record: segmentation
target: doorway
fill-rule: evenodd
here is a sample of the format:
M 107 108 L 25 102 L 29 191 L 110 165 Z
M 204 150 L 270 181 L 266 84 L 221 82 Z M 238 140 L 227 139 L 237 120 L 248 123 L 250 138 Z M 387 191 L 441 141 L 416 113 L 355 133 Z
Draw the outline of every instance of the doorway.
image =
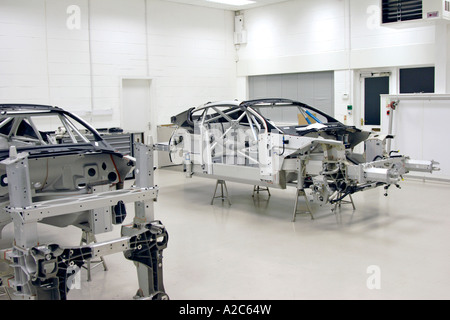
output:
M 123 78 L 121 85 L 122 102 L 121 119 L 121 126 L 124 131 L 131 132 L 144 132 L 144 143 L 147 143 L 148 136 L 152 134 L 155 126 L 153 125 L 151 108 L 152 104 L 151 87 L 152 81 L 151 79 L 147 79 Z

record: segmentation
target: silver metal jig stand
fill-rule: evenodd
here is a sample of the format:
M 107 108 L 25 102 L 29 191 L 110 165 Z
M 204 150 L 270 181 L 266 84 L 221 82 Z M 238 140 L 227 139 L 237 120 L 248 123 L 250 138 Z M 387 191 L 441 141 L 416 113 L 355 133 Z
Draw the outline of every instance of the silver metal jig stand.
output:
M 14 245 L 8 256 L 14 270 L 14 278 L 11 282 L 15 298 L 28 299 L 43 299 L 56 300 L 65 299 L 68 292 L 65 282 L 67 278 L 66 269 L 74 265 L 81 267 L 86 261 L 122 251 L 126 258 L 135 262 L 138 275 L 139 288 L 135 299 L 167 299 L 162 280 L 162 250 L 166 248 L 168 237 L 166 230 L 160 221 L 154 221 L 153 202 L 157 200 L 158 188 L 153 185 L 153 146 L 139 144 L 136 148 L 136 185 L 130 188 L 69 197 L 62 199 L 33 202 L 29 176 L 28 153 L 18 153 L 13 146 L 10 150 L 10 157 L 1 162 L 6 166 L 10 203 L 5 210 L 11 215 L 14 226 Z M 93 242 L 74 247 L 61 247 L 57 244 L 43 245 L 38 241 L 37 223 L 46 218 L 89 210 L 94 210 L 113 206 L 120 201 L 124 203 L 135 202 L 135 215 L 133 224 L 121 227 L 121 238 L 100 242 Z M 111 214 L 110 210 L 98 211 Z

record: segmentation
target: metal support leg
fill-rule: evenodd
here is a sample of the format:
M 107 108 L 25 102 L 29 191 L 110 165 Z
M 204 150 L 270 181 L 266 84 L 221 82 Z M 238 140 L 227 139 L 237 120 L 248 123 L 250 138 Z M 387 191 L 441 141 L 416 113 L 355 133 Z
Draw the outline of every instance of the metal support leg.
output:
M 223 180 L 217 180 L 215 189 L 214 194 L 211 201 L 211 206 L 213 203 L 215 198 L 216 199 L 221 199 L 222 201 L 227 200 L 230 206 L 231 204 L 231 202 L 229 198 L 228 191 L 226 186 L 226 182 Z M 216 196 L 217 190 L 217 189 L 220 184 L 221 192 L 222 193 L 218 196 Z M 225 196 L 224 194 L 224 189 L 226 194 Z
M 336 212 L 336 210 L 339 205 L 340 208 L 342 203 L 347 204 L 351 204 L 353 208 L 354 211 L 356 209 L 355 206 L 355 205 L 352 197 L 350 193 L 348 196 L 350 200 L 345 200 L 341 199 L 341 200 L 335 202 L 334 209 L 333 207 L 332 211 Z M 341 193 L 338 193 L 336 199 L 339 199 L 342 195 Z
M 28 153 L 23 153 L 17 154 L 16 148 L 12 146 L 9 153 L 9 157 L 1 162 L 5 165 L 8 179 L 8 188 L 10 204 L 8 208 L 17 208 L 19 210 L 11 215 L 14 226 L 14 244 L 11 256 L 14 258 L 12 266 L 14 270 L 14 279 L 11 284 L 16 291 L 18 296 L 22 296 L 26 299 L 31 299 L 36 296 L 36 290 L 33 286 L 27 271 L 27 267 L 29 267 L 29 248 L 38 245 L 37 221 L 26 221 L 20 211 L 23 208 L 31 207 L 32 201 L 32 197 L 29 173 Z
M 134 261 L 137 269 L 139 282 L 139 288 L 134 299 L 157 300 L 168 300 L 169 298 L 165 291 L 163 283 L 163 256 L 162 251 L 167 247 L 168 235 L 164 227 L 159 220 L 146 225 L 146 231 L 131 237 L 129 245 L 130 249 L 124 252 L 125 258 Z M 129 229 L 127 231 L 133 231 Z
M 297 177 L 297 188 L 295 199 L 295 203 L 293 215 L 292 222 L 295 222 L 296 214 L 297 216 L 298 200 L 299 196 L 303 196 L 306 204 L 307 210 L 305 213 L 309 213 L 311 215 L 311 219 L 314 219 L 314 217 L 307 197 L 304 189 L 305 167 L 305 159 L 301 158 L 298 158 L 296 162 L 296 167 L 298 176 Z
M 295 222 L 296 215 L 300 212 L 297 211 L 298 207 L 298 200 L 299 196 L 303 196 L 304 197 L 307 209 L 308 210 L 303 213 L 308 213 L 311 215 L 311 219 L 315 219 L 314 218 L 311 208 L 309 204 L 309 201 L 304 190 L 305 189 L 297 189 L 295 201 L 295 203 L 293 215 L 292 222 Z
M 153 147 L 142 144 L 136 144 L 135 151 L 137 161 L 136 162 L 136 180 L 135 185 L 139 188 L 148 188 L 154 186 L 154 179 L 153 156 Z M 135 214 L 134 223 L 137 225 L 143 225 L 154 220 L 154 215 L 153 200 L 148 201 L 138 202 L 135 203 Z
M 258 185 L 254 185 L 253 189 L 253 193 L 252 197 L 256 196 L 254 195 L 256 194 L 254 193 L 259 194 L 260 191 L 267 191 L 268 193 L 269 198 L 271 196 L 270 191 L 268 187 L 261 187 Z
M 87 281 L 90 282 L 91 280 L 91 272 L 92 268 L 94 268 L 100 265 L 103 265 L 104 272 L 108 270 L 105 260 L 104 260 L 103 256 L 100 256 L 100 260 L 94 261 L 90 259 L 86 261 L 85 265 L 81 266 L 87 270 Z M 80 243 L 80 246 L 92 244 L 90 243 L 97 243 L 97 241 L 95 235 L 91 232 L 82 230 L 82 235 Z
M 165 292 L 163 284 L 162 265 L 162 251 L 167 245 L 167 233 L 163 225 L 159 222 L 154 222 L 154 204 L 155 199 L 139 202 L 135 202 L 135 217 L 131 226 L 122 226 L 121 236 L 131 236 L 133 245 L 130 247 L 134 250 L 125 251 L 124 254 L 126 258 L 135 262 L 137 272 L 139 288 L 135 297 L 137 299 L 168 299 L 168 295 Z M 153 149 L 152 141 L 150 139 L 149 145 L 137 144 L 135 149 L 136 159 L 136 187 L 142 189 L 153 188 L 154 184 Z M 149 231 L 142 232 L 147 229 Z
M 9 158 L 2 161 L 2 164 L 6 165 L 6 169 L 8 180 L 8 190 L 9 194 L 10 208 L 26 208 L 31 206 L 32 202 L 32 195 L 29 174 L 28 153 L 23 153 L 17 154 L 16 148 L 11 146 Z M 12 217 L 14 224 L 15 245 L 20 248 L 24 249 L 32 247 L 38 244 L 37 227 L 37 221 L 25 221 L 20 212 L 14 214 Z

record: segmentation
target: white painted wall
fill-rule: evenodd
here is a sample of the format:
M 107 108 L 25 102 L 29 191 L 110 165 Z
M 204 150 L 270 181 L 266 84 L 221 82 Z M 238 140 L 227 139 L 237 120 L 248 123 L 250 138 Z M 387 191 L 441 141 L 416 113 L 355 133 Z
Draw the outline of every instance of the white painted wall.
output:
M 131 1 L 111 0 L 89 0 L 89 17 L 92 78 L 92 102 L 94 114 L 100 110 L 106 110 L 113 109 L 113 116 L 94 116 L 93 120 L 101 127 L 111 126 L 111 122 L 117 126 L 121 126 L 120 119 L 120 88 L 121 77 L 138 77 L 147 75 L 147 59 L 145 9 L 145 2 L 136 0 Z M 128 111 L 132 113 L 133 109 Z
M 298 72 L 309 72 L 331 70 L 335 70 L 335 116 L 342 121 L 347 114 L 347 105 L 351 103 L 357 111 L 360 104 L 358 80 L 360 70 L 395 69 L 404 66 L 434 65 L 436 60 L 435 43 L 435 26 L 431 24 L 417 27 L 405 28 L 389 28 L 380 25 L 380 0 L 318 0 L 314 1 L 292 0 L 277 4 L 243 11 L 244 19 L 244 27 L 247 32 L 248 44 L 241 45 L 238 52 L 237 74 L 240 78 L 253 75 Z M 350 124 L 358 124 L 357 118 L 353 115 L 346 120 Z M 245 92 L 244 84 L 240 81 L 238 92 Z
M 399 66 L 433 64 L 435 57 L 434 47 L 435 37 L 435 26 L 431 24 L 416 27 L 398 28 L 388 27 L 380 25 L 380 0 L 346 0 L 350 1 L 351 29 L 351 41 L 350 50 L 351 54 L 350 65 L 351 69 Z
M 25 1 L 21 0 L 15 1 L 1 1 L 0 20 L 0 92 L 1 100 L 9 102 L 19 99 L 23 101 L 35 101 L 38 103 L 47 102 L 49 93 L 48 83 L 49 83 L 47 59 L 46 29 L 45 20 L 45 6 L 37 2 L 32 2 L 27 6 Z M 21 11 L 18 7 L 22 7 Z
M 380 15 L 379 0 L 318 0 L 314 1 L 292 0 L 277 4 L 243 11 L 245 28 L 247 32 L 248 43 L 240 47 L 238 69 L 239 75 L 252 75 L 278 72 L 288 70 L 299 72 L 351 69 L 429 64 L 434 62 L 435 28 L 433 24 L 418 27 L 404 28 L 389 28 L 380 25 Z M 414 48 L 416 51 L 407 51 Z
M 80 113 L 96 127 L 120 126 L 121 78 L 152 78 L 154 107 L 157 111 L 155 125 L 169 123 L 171 116 L 193 105 L 197 105 L 210 100 L 228 99 L 236 96 L 235 52 L 233 42 L 234 13 L 230 11 L 192 6 L 157 0 L 0 0 L 0 103 L 35 103 L 56 105 Z M 79 11 L 72 11 L 76 5 Z
M 187 107 L 199 105 L 209 101 L 228 100 L 236 97 L 236 77 L 235 52 L 233 40 L 234 20 L 234 13 L 230 11 L 220 10 L 188 5 L 182 5 L 165 1 L 149 1 L 147 10 L 148 14 L 148 47 L 149 75 L 157 78 L 157 86 L 158 124 L 169 123 L 170 117 L 187 109 Z

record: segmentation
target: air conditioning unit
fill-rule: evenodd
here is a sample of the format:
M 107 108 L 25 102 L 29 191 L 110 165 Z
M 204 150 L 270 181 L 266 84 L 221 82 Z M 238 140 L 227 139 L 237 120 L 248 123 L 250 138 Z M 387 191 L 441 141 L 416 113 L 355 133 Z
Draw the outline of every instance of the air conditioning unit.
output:
M 450 0 L 380 0 L 381 15 L 381 24 L 384 26 L 400 27 L 417 26 L 432 22 L 450 22 Z

